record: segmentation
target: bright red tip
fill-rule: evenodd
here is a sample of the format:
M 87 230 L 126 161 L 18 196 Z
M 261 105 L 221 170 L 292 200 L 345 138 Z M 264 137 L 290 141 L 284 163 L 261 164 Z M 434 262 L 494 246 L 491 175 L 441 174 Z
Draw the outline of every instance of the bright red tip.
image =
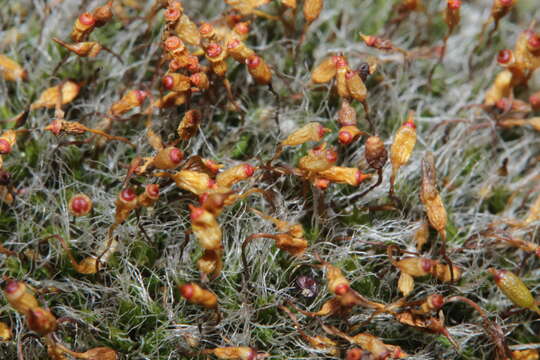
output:
M 11 144 L 5 139 L 0 139 L 0 154 L 7 154 L 11 152 Z
M 132 188 L 127 188 L 123 190 L 122 190 L 120 194 L 121 199 L 127 202 L 130 202 L 136 199 L 136 195 L 137 196 L 135 192 Z
M 349 285 L 345 284 L 341 284 L 337 286 L 336 285 L 335 291 L 336 295 L 342 296 L 342 295 L 346 294 L 349 290 L 350 289 Z
M 96 20 L 94 16 L 90 13 L 83 13 L 78 18 L 80 23 L 86 26 L 92 26 L 95 24 Z

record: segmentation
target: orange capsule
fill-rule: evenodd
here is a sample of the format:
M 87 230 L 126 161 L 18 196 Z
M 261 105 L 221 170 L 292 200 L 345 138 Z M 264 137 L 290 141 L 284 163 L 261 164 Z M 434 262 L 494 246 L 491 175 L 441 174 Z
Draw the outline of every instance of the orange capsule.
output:
M 247 67 L 250 74 L 258 84 L 265 85 L 270 84 L 272 80 L 272 73 L 269 67 L 263 59 L 257 55 L 253 54 L 248 57 L 245 61 Z
M 158 184 L 149 184 L 145 186 L 145 191 L 139 195 L 137 201 L 139 206 L 147 207 L 152 206 L 159 199 L 160 193 L 160 188 Z
M 208 211 L 201 207 L 196 207 L 190 204 L 189 206 L 191 213 L 192 230 L 198 240 L 201 247 L 207 250 L 220 250 L 222 246 L 221 242 L 222 236 L 221 229 L 214 215 Z
M 357 186 L 365 180 L 371 177 L 371 175 L 362 173 L 358 168 L 345 167 L 337 166 L 333 166 L 328 169 L 318 173 L 318 176 L 322 177 L 332 182 L 339 183 L 347 184 L 353 186 Z
M 184 43 L 182 41 L 179 37 L 172 35 L 167 38 L 163 43 L 165 50 L 174 55 L 177 55 L 183 52 L 185 49 Z
M 326 275 L 328 283 L 328 288 L 330 292 L 338 296 L 342 296 L 346 294 L 350 289 L 350 284 L 348 280 L 344 277 L 340 269 L 330 264 L 324 264 L 327 271 Z
M 407 120 L 400 128 L 396 134 L 390 150 L 390 158 L 392 166 L 392 177 L 395 177 L 399 168 L 408 162 L 416 143 L 416 127 L 414 123 L 414 113 L 410 112 Z
M 166 10 L 164 14 L 164 17 L 167 23 L 171 24 L 175 24 L 180 18 L 183 14 L 183 9 L 181 3 L 177 1 L 175 1 L 170 3 Z
M 90 13 L 82 13 L 77 19 L 73 27 L 71 35 L 71 39 L 75 42 L 81 42 L 85 40 L 87 36 L 91 33 L 96 26 L 96 19 L 94 15 Z
M 190 283 L 180 286 L 179 289 L 181 294 L 185 299 L 194 304 L 200 305 L 206 308 L 213 309 L 217 307 L 217 296 L 212 292 L 208 290 L 204 289 L 195 283 Z
M 516 1 L 517 0 L 494 0 L 493 5 L 491 11 L 491 16 L 494 21 L 497 22 L 503 17 L 507 14 L 509 13 Z
M 16 131 L 14 130 L 5 130 L 0 137 L 0 155 L 5 155 L 10 153 L 16 143 Z
M 110 112 L 113 116 L 120 116 L 136 107 L 141 106 L 144 102 L 147 96 L 146 92 L 142 90 L 129 90 L 124 94 L 120 100 L 111 105 Z
M 57 327 L 57 321 L 55 316 L 48 310 L 44 309 L 40 307 L 35 307 L 37 308 L 30 309 L 27 316 L 28 326 L 30 330 L 34 331 L 40 335 L 45 336 L 55 331 Z
M 347 99 L 351 98 L 351 93 L 350 95 L 349 89 L 347 85 L 347 74 L 349 73 L 350 69 L 346 66 L 338 66 L 336 74 L 336 87 L 339 98 L 340 97 L 343 99 Z
M 54 108 L 58 101 L 60 94 L 62 98 L 62 105 L 68 104 L 76 98 L 79 93 L 80 89 L 80 85 L 70 80 L 68 80 L 61 84 L 47 89 L 42 92 L 36 101 L 33 102 L 31 106 L 31 111 L 40 108 Z
M 17 281 L 13 280 L 9 280 L 6 285 L 4 289 L 4 293 L 7 300 L 14 309 L 20 313 L 26 316 L 29 314 L 30 310 L 38 307 L 39 305 L 35 297 L 28 290 L 26 285 L 22 282 Z
M 281 143 L 282 146 L 295 146 L 303 144 L 309 141 L 320 141 L 324 137 L 325 133 L 330 132 L 331 130 L 323 127 L 320 123 L 312 122 L 305 125 L 299 129 L 295 131 L 290 135 L 283 141 Z
M 516 305 L 520 307 L 526 308 L 539 314 L 540 314 L 540 310 L 535 300 L 530 291 L 520 278 L 512 272 L 505 270 L 501 270 L 490 268 L 489 270 L 494 277 L 495 283 L 504 294 Z
M 87 215 L 92 209 L 92 202 L 90 198 L 84 194 L 80 193 L 75 195 L 70 198 L 68 208 L 70 213 L 75 216 L 78 217 Z
M 312 72 L 312 76 L 311 78 L 314 83 L 325 83 L 329 81 L 336 75 L 337 69 L 336 63 L 340 62 L 344 62 L 344 58 L 340 56 L 334 56 L 324 59 Z
M 207 60 L 211 62 L 212 63 L 218 63 L 224 61 L 227 55 L 227 51 L 219 44 L 215 42 L 212 42 L 207 45 L 205 49 L 204 49 Z
M 303 11 L 304 17 L 307 23 L 310 24 L 314 21 L 319 17 L 324 5 L 323 0 L 305 0 L 304 3 Z
M 193 86 L 194 86 L 200 90 L 206 90 L 210 87 L 210 83 L 206 73 L 202 72 L 198 72 L 190 76 L 190 80 Z
M 211 38 L 216 35 L 214 27 L 209 23 L 202 23 L 199 28 L 199 32 L 202 38 L 206 38 L 207 39 Z
M 418 257 L 408 257 L 410 258 L 405 258 L 398 261 L 393 265 L 397 266 L 402 272 L 414 277 L 420 277 L 428 275 L 433 273 L 434 269 L 436 263 L 432 260 L 426 258 Z
M 28 76 L 27 71 L 23 68 L 16 62 L 4 55 L 0 54 L 0 76 L 7 81 L 11 81 L 26 80 Z
M 230 188 L 235 184 L 252 176 L 255 172 L 256 168 L 249 164 L 241 164 L 230 168 L 224 171 L 216 176 L 216 182 L 218 186 L 226 188 Z
M 351 97 L 360 102 L 364 102 L 367 97 L 367 89 L 363 81 L 357 71 L 348 70 L 345 75 L 348 92 L 351 96 Z
M 127 188 L 122 190 L 119 194 L 115 203 L 116 208 L 115 219 L 116 224 L 123 223 L 128 217 L 130 212 L 138 207 L 137 196 L 136 192 L 131 188 Z

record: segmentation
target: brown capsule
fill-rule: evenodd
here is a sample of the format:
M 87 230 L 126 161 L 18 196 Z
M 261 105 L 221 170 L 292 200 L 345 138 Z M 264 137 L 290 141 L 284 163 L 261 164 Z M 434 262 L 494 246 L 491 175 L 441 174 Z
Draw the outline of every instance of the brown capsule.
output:
M 460 20 L 460 18 L 461 0 L 448 0 L 444 18 L 445 22 L 449 28 L 449 32 L 452 32 L 455 27 L 459 24 Z
M 141 206 L 146 207 L 153 206 L 155 202 L 159 199 L 160 193 L 160 188 L 158 184 L 149 184 L 145 186 L 145 191 L 139 195 L 137 201 L 140 207 Z
M 90 360 L 116 360 L 118 359 L 118 355 L 116 351 L 110 348 L 106 347 L 98 347 L 89 350 L 83 353 L 80 353 L 80 358 Z
M 204 289 L 195 283 L 190 283 L 180 286 L 179 288 L 181 295 L 187 300 L 192 303 L 200 305 L 207 308 L 212 309 L 217 307 L 217 296 L 212 292 L 208 290 Z
M 115 220 L 116 224 L 123 223 L 128 217 L 130 212 L 138 207 L 137 196 L 136 192 L 131 188 L 126 188 L 120 192 L 115 203 L 116 209 Z
M 345 98 L 342 102 L 338 115 L 338 122 L 342 127 L 347 126 L 357 126 L 357 116 L 356 111 Z
M 382 169 L 386 163 L 388 158 L 388 154 L 385 148 L 384 143 L 380 137 L 376 136 L 370 136 L 365 143 L 365 152 L 364 154 L 366 161 L 371 168 L 378 170 Z
M 113 1 L 111 0 L 106 3 L 106 4 L 95 9 L 93 13 L 96 22 L 95 27 L 100 27 L 104 25 L 112 19 L 113 15 L 112 9 Z
M 325 143 L 310 150 L 307 155 L 299 159 L 298 167 L 303 170 L 313 173 L 318 173 L 322 171 L 326 170 L 332 167 L 336 162 L 338 158 L 337 152 L 332 148 L 326 149 L 326 143 Z
M 23 68 L 16 62 L 4 55 L 0 54 L 0 76 L 7 81 L 13 81 L 26 80 L 28 76 L 27 71 Z
M 221 241 L 222 237 L 222 232 L 218 222 L 213 214 L 201 207 L 196 207 L 192 205 L 189 205 L 191 213 L 192 230 L 199 242 L 199 244 L 203 249 L 216 251 L 221 249 L 222 245 Z
M 307 23 L 310 24 L 314 21 L 319 17 L 324 5 L 323 0 L 305 0 L 304 3 L 303 11 L 304 17 Z
M 204 48 L 206 59 L 212 63 L 219 63 L 224 61 L 227 56 L 227 51 L 219 44 L 215 42 L 211 42 Z
M 198 72 L 190 76 L 190 80 L 193 86 L 194 86 L 200 90 L 206 90 L 210 87 L 210 83 L 206 73 L 202 72 Z
M 501 270 L 490 268 L 489 270 L 494 277 L 495 283 L 504 294 L 517 306 L 525 308 L 540 314 L 540 310 L 535 300 L 530 291 L 520 278 L 512 272 L 505 270 Z
M 255 172 L 256 168 L 251 165 L 246 163 L 247 164 L 241 164 L 230 168 L 224 171 L 216 176 L 216 182 L 219 187 L 228 188 L 232 187 L 235 184 L 252 176 Z
M 111 105 L 110 112 L 113 116 L 120 116 L 133 109 L 134 108 L 142 105 L 148 94 L 145 91 L 136 89 L 138 90 L 130 90 L 125 93 L 120 100 Z
M 196 133 L 201 120 L 202 115 L 200 111 L 195 109 L 187 111 L 184 115 L 179 125 L 178 124 L 177 132 L 179 136 L 182 140 L 188 140 L 193 137 Z
M 294 146 L 303 144 L 309 141 L 320 141 L 324 137 L 325 133 L 330 132 L 331 130 L 323 127 L 320 123 L 312 122 L 305 125 L 299 129 L 295 131 L 290 135 L 283 141 L 281 143 L 282 146 Z
M 259 56 L 253 54 L 248 57 L 245 61 L 247 67 L 250 74 L 254 79 L 256 83 L 263 85 L 271 84 L 272 78 L 272 73 L 269 67 L 264 60 Z
M 85 194 L 80 193 L 75 195 L 70 198 L 68 208 L 70 213 L 74 216 L 78 217 L 87 215 L 92 209 L 93 204 L 91 199 Z
M 223 266 L 222 259 L 222 250 L 204 250 L 203 256 L 197 260 L 197 266 L 199 270 L 203 273 L 207 275 L 212 279 L 217 278 L 220 274 Z
M 57 327 L 57 321 L 55 316 L 48 310 L 44 309 L 40 307 L 35 307 L 37 308 L 30 309 L 27 317 L 28 325 L 29 329 L 37 333 L 42 336 L 45 336 L 55 331 Z
M 333 166 L 326 170 L 319 172 L 318 176 L 322 177 L 332 182 L 339 183 L 347 184 L 352 186 L 356 186 L 360 185 L 363 181 L 370 178 L 372 174 L 365 174 L 361 172 L 358 168 L 345 167 L 337 166 Z
M 37 100 L 33 102 L 30 108 L 32 110 L 43 108 L 54 108 L 58 102 L 58 98 L 61 94 L 62 105 L 68 104 L 76 98 L 79 93 L 80 89 L 80 85 L 70 80 L 68 80 L 59 85 L 52 87 L 48 88 L 41 93 Z
M 164 170 L 168 170 L 173 169 L 178 167 L 182 161 L 184 157 L 183 152 L 179 149 L 175 147 L 170 146 L 159 151 L 155 156 L 151 164 L 158 169 Z
M 6 285 L 4 289 L 4 293 L 7 300 L 14 309 L 20 313 L 26 316 L 29 314 L 30 310 L 38 307 L 39 305 L 35 297 L 28 290 L 26 285 L 22 282 L 17 281 L 13 280 L 9 280 Z
M 90 13 L 82 13 L 77 19 L 73 27 L 71 35 L 71 39 L 75 42 L 80 42 L 84 41 L 93 30 L 96 26 L 96 19 L 94 15 Z
M 169 73 L 162 78 L 162 83 L 164 87 L 168 90 L 175 92 L 183 92 L 189 90 L 191 87 L 191 81 L 189 77 L 185 75 L 178 73 Z

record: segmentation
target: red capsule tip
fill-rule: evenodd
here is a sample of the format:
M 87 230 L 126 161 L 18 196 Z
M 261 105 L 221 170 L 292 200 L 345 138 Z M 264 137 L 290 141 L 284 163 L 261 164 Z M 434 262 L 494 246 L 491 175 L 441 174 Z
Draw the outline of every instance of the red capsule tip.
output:
M 335 291 L 336 295 L 342 296 L 342 295 L 346 294 L 349 290 L 350 289 L 349 285 L 345 284 L 338 284 L 340 285 L 336 286 Z
M 204 209 L 200 207 L 191 206 L 190 205 L 191 212 L 190 216 L 192 221 L 195 221 L 203 215 L 205 211 Z
M 338 135 L 339 142 L 345 145 L 349 144 L 351 143 L 353 139 L 353 135 L 348 131 L 344 130 L 345 131 L 340 131 Z
M 421 266 L 424 271 L 428 273 L 431 272 L 433 264 L 431 260 L 427 259 L 422 259 L 421 262 Z
M 80 23 L 86 26 L 92 26 L 95 24 L 96 20 L 92 13 L 83 13 L 78 18 Z
M 208 182 L 208 188 L 211 189 L 216 188 L 217 186 L 217 182 L 213 179 L 209 179 Z
M 434 309 L 440 309 L 444 304 L 444 298 L 442 295 L 438 294 L 434 294 L 430 296 L 430 302 Z
M 334 56 L 333 55 L 332 60 L 337 68 L 341 68 L 347 66 L 347 62 L 343 56 Z
M 408 121 L 404 123 L 403 126 L 405 127 L 409 127 L 413 129 L 416 129 L 416 126 L 414 122 L 412 121 Z
M 201 205 L 205 203 L 209 196 L 209 194 L 208 193 L 204 193 L 199 196 L 199 202 Z
M 165 41 L 164 43 L 167 50 L 171 51 L 182 47 L 183 46 L 183 42 L 182 41 L 179 37 L 175 36 L 169 36 Z
M 158 184 L 148 184 L 146 187 L 146 191 L 149 196 L 153 198 L 155 198 L 159 197 L 160 193 L 160 188 Z
M 73 213 L 79 215 L 83 215 L 89 212 L 90 210 L 91 205 L 88 199 L 85 195 L 76 195 L 71 199 L 70 203 L 70 207 Z
M 244 164 L 244 168 L 245 176 L 250 177 L 254 174 L 256 168 L 249 164 Z
M 0 138 L 0 154 L 7 154 L 11 152 L 11 144 L 5 139 Z
M 233 49 L 236 48 L 240 45 L 240 41 L 238 39 L 234 39 L 230 41 L 229 41 L 227 45 L 228 50 L 229 49 Z
M 318 179 L 316 179 L 314 183 L 314 186 L 321 190 L 326 190 L 330 184 L 330 181 L 326 179 L 320 178 Z
M 535 109 L 536 109 L 540 108 L 540 94 L 534 94 L 530 96 L 529 101 L 531 106 Z
M 162 82 L 163 86 L 167 89 L 170 90 L 174 85 L 174 79 L 172 76 L 168 75 L 167 75 L 163 77 Z
M 234 28 L 235 32 L 242 35 L 248 34 L 250 29 L 249 24 L 246 22 L 239 22 L 241 23 L 237 23 Z
M 169 153 L 169 158 L 173 163 L 178 164 L 183 160 L 184 155 L 182 151 L 180 149 L 176 148 L 172 148 Z
M 20 283 L 14 280 L 9 280 L 11 281 L 8 281 L 6 286 L 5 288 L 5 292 L 9 294 L 13 294 L 14 293 L 19 289 L 20 285 Z
M 218 57 L 222 52 L 222 48 L 219 44 L 215 43 L 210 43 L 206 49 L 206 54 L 210 57 L 215 58 L 213 57 Z
M 168 8 L 165 12 L 164 16 L 166 20 L 172 22 L 177 20 L 180 18 L 181 14 L 180 10 L 177 8 Z
M 181 294 L 184 298 L 189 299 L 194 295 L 194 286 L 191 284 L 185 284 L 181 286 L 180 289 Z
M 142 104 L 146 98 L 147 96 L 147 95 L 146 91 L 140 90 L 136 90 L 135 93 L 135 95 L 139 104 Z
M 208 23 L 204 23 L 200 26 L 199 30 L 200 34 L 204 36 L 212 33 L 214 29 L 212 25 Z
M 500 5 L 505 7 L 509 7 L 513 5 L 513 1 L 515 0 L 499 0 Z
M 352 348 L 354 349 L 349 349 L 346 354 L 346 360 L 361 360 L 361 359 L 363 355 L 363 351 L 361 349 L 357 348 Z
M 529 48 L 530 46 L 533 50 L 537 50 L 540 49 L 540 35 L 536 33 L 531 33 L 529 36 L 528 42 Z
M 448 8 L 452 10 L 456 10 L 460 9 L 461 5 L 461 0 L 448 0 Z
M 257 356 L 257 352 L 253 349 L 251 348 L 248 355 L 247 356 L 247 360 L 255 360 Z
M 130 202 L 136 199 L 137 196 L 135 192 L 132 188 L 127 188 L 123 190 L 122 190 L 120 194 L 121 199 L 127 202 Z
M 259 56 L 255 55 L 251 55 L 246 59 L 246 63 L 248 67 L 248 68 L 253 69 L 257 68 L 260 64 L 261 63 L 261 59 Z
M 499 51 L 497 58 L 498 63 L 502 65 L 504 65 L 508 64 L 512 61 L 513 57 L 513 55 L 512 51 L 508 49 L 504 49 L 504 50 Z

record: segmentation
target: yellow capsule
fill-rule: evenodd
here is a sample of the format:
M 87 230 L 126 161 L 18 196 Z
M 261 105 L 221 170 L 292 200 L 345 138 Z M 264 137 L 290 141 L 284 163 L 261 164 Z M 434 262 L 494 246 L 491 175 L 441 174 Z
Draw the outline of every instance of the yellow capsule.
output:
M 255 360 L 257 357 L 257 351 L 249 347 L 222 347 L 218 348 L 205 350 L 202 352 L 208 354 L 212 354 L 219 359 L 242 360 Z
M 491 268 L 489 270 L 494 277 L 495 283 L 504 294 L 516 305 L 520 307 L 526 308 L 539 314 L 540 316 L 540 310 L 535 300 L 530 291 L 519 277 L 510 271 Z
M 207 308 L 217 308 L 217 296 L 212 292 L 208 290 L 204 289 L 195 283 L 189 283 L 181 286 L 179 288 L 182 296 L 190 302 L 196 304 L 200 305 Z
M 53 40 L 68 50 L 72 52 L 81 57 L 85 57 L 94 58 L 99 54 L 102 49 L 102 47 L 99 43 L 95 42 L 81 42 L 73 44 L 69 44 L 57 38 L 53 38 Z
M 22 282 L 14 281 L 13 280 L 8 282 L 4 290 L 5 297 L 13 308 L 20 313 L 26 316 L 29 314 L 30 310 L 38 307 L 39 305 L 36 299 L 28 290 L 26 285 Z
M 316 20 L 320 15 L 321 12 L 324 5 L 323 0 L 305 0 L 304 2 L 303 13 L 307 23 L 309 24 Z
M 28 75 L 26 70 L 25 70 L 16 62 L 4 55 L 0 54 L 0 75 L 7 81 L 11 81 L 26 80 Z
M 129 90 L 124 94 L 120 100 L 111 105 L 110 111 L 113 116 L 119 116 L 129 111 L 134 108 L 139 106 L 143 103 L 147 96 L 146 92 L 142 90 Z
M 11 340 L 12 336 L 12 332 L 10 328 L 6 323 L 2 322 L 0 322 L 0 341 L 7 341 Z
M 221 239 L 222 241 L 222 232 L 218 222 L 213 214 L 203 208 L 189 205 L 191 212 L 191 216 L 192 230 L 196 237 L 201 247 L 207 250 L 220 250 L 222 246 Z
M 335 166 L 333 166 L 326 170 L 319 172 L 318 175 L 332 182 L 339 183 L 347 184 L 353 186 L 357 186 L 365 180 L 371 177 L 371 174 L 365 174 L 361 172 L 358 168 Z
M 312 81 L 317 84 L 320 83 L 325 83 L 329 81 L 336 75 L 337 69 L 336 65 L 337 61 L 341 61 L 342 57 L 338 56 L 333 56 L 325 59 L 318 65 L 314 69 L 312 72 Z
M 282 146 L 294 146 L 303 144 L 309 141 L 319 141 L 323 138 L 325 133 L 330 132 L 330 129 L 324 128 L 320 123 L 312 122 L 305 125 L 291 134 L 283 141 L 281 143 Z
M 58 101 L 59 96 L 61 95 L 62 105 L 68 104 L 76 98 L 79 93 L 80 89 L 80 85 L 74 82 L 69 80 L 61 84 L 47 89 L 43 91 L 35 102 L 31 106 L 31 110 L 42 108 L 54 108 Z
M 508 70 L 504 70 L 497 75 L 492 86 L 488 90 L 485 95 L 484 100 L 484 105 L 489 106 L 494 106 L 500 99 L 510 97 L 512 90 L 512 82 L 513 74 Z

